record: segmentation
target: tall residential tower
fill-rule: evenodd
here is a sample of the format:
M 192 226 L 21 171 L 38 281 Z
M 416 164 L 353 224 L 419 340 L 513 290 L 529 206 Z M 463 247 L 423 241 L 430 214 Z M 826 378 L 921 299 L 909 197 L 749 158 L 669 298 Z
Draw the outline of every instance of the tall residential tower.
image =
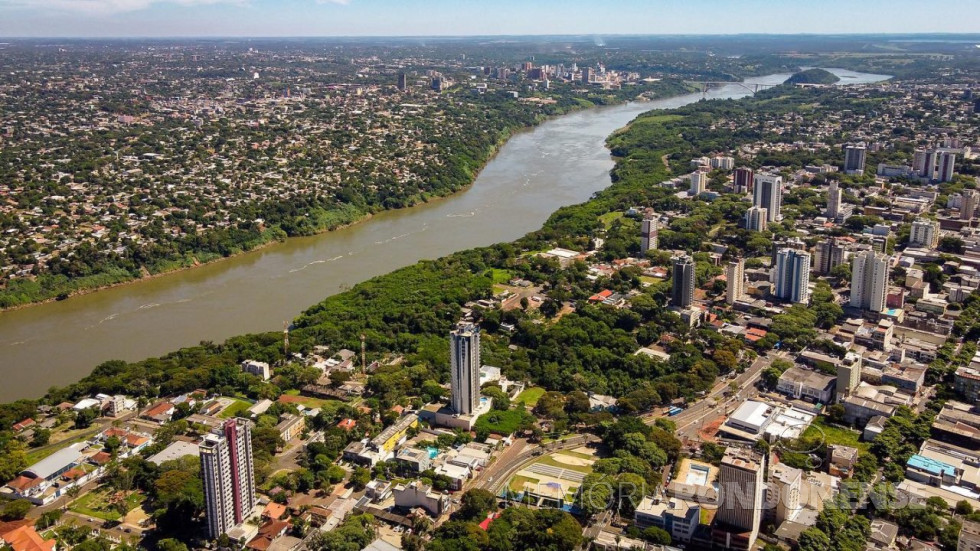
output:
M 209 536 L 214 540 L 245 521 L 256 504 L 255 483 L 250 427 L 250 422 L 244 419 L 230 419 L 212 433 L 206 436 L 200 447 L 201 474 L 203 475 Z
M 675 259 L 673 264 L 671 305 L 676 307 L 685 308 L 690 307 L 694 299 L 695 277 L 695 263 L 692 257 L 688 255 L 684 255 Z
M 451 378 L 451 408 L 454 413 L 462 415 L 468 415 L 478 409 L 480 396 L 479 374 L 480 370 L 480 331 L 478 326 L 468 323 L 463 323 L 450 333 Z

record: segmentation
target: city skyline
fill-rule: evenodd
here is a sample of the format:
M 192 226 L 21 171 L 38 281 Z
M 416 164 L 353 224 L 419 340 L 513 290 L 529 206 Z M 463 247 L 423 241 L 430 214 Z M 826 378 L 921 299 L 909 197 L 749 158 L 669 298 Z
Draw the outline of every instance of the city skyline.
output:
M 737 4 L 714 0 L 685 3 L 670 1 L 655 5 L 637 0 L 623 0 L 597 5 L 583 1 L 521 3 L 511 0 L 478 3 L 437 0 L 423 2 L 395 2 L 391 0 L 199 0 L 0 0 L 0 37 L 166 37 L 333 36 L 337 37 L 402 36 L 433 37 L 440 36 L 595 35 L 596 44 L 602 44 L 602 35 L 722 35 L 751 33 L 774 34 L 926 33 L 969 33 L 980 27 L 980 17 L 967 0 L 950 2 L 946 8 L 957 17 L 932 18 L 924 25 L 915 4 L 907 0 L 888 2 L 878 0 L 857 4 L 834 0 L 817 5 L 794 1 L 774 5 L 756 0 Z M 713 13 L 715 17 L 703 18 L 703 13 Z

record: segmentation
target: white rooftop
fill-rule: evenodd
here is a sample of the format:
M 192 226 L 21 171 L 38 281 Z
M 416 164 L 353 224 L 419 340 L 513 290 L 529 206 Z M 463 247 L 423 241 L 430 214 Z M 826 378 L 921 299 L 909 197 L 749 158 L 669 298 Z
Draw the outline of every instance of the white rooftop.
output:
M 750 400 L 745 402 L 730 416 L 730 420 L 735 422 L 747 429 L 751 428 L 756 432 L 760 432 L 770 418 L 769 414 L 772 407 L 764 403 Z

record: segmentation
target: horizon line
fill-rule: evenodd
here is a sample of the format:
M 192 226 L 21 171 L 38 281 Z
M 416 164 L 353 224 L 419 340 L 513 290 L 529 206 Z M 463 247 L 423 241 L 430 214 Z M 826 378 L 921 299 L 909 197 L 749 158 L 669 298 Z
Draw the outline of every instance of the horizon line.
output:
M 0 35 L 0 40 L 49 40 L 53 39 L 86 40 L 213 40 L 240 39 L 410 39 L 467 39 L 490 38 L 590 38 L 598 36 L 603 37 L 637 38 L 720 37 L 822 37 L 826 38 L 841 37 L 916 37 L 931 36 L 954 37 L 975 37 L 980 41 L 980 33 L 947 32 L 943 31 L 903 32 L 884 32 L 824 33 L 819 32 L 797 33 L 775 33 L 757 32 L 735 33 L 604 33 L 600 32 L 559 34 L 475 34 L 467 35 L 445 34 L 373 35 L 122 35 L 54 35 L 46 36 L 36 35 L 8 36 Z

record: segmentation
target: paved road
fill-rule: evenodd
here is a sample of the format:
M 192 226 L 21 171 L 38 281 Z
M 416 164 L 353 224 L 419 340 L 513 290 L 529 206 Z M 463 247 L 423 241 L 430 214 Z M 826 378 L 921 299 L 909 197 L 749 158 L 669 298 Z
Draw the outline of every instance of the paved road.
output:
M 600 440 L 592 434 L 582 434 L 561 441 L 553 442 L 543 445 L 529 445 L 516 455 L 501 456 L 494 464 L 495 470 L 491 473 L 489 468 L 485 470 L 482 476 L 477 479 L 472 487 L 487 489 L 495 494 L 499 493 L 507 482 L 515 473 L 545 454 L 554 451 L 576 448 Z
M 677 436 L 692 440 L 697 439 L 697 433 L 704 421 L 721 415 L 736 407 L 738 403 L 756 394 L 755 383 L 761 376 L 762 372 L 771 365 L 772 361 L 777 358 L 786 358 L 786 352 L 771 353 L 767 356 L 759 356 L 751 366 L 733 380 L 723 379 L 718 382 L 706 396 L 671 418 L 677 426 Z M 661 410 L 644 416 L 646 423 L 652 423 L 658 418 L 664 417 L 665 413 Z M 730 396 L 725 396 L 732 381 L 739 389 Z

